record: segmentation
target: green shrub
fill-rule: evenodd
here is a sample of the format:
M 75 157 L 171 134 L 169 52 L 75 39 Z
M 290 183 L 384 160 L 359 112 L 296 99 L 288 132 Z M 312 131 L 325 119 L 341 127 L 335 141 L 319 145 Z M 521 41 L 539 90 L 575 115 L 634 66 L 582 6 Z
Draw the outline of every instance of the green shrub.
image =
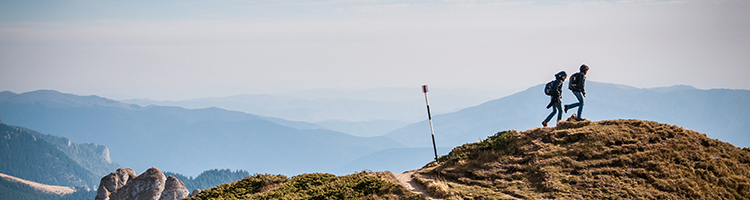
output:
M 481 148 L 485 150 L 492 150 L 496 149 L 500 150 L 504 149 L 513 142 L 514 138 L 513 134 L 517 132 L 513 131 L 502 131 L 504 132 L 499 132 L 494 135 L 490 136 L 484 141 L 480 143 Z

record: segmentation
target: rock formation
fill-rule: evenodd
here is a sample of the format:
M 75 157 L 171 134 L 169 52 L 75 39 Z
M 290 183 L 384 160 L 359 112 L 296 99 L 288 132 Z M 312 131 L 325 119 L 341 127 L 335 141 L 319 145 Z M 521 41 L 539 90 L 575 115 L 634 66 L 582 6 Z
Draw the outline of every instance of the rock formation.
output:
M 163 191 L 160 196 L 159 200 L 179 200 L 183 198 L 188 197 L 190 194 L 188 190 L 181 181 L 176 178 L 173 176 L 169 176 L 166 181 L 166 183 Z
M 98 200 L 108 200 L 113 193 L 120 189 L 127 183 L 130 178 L 136 178 L 135 172 L 131 169 L 127 168 L 121 168 L 107 175 L 101 179 L 100 184 L 97 190 L 97 195 L 95 199 Z
M 203 191 L 200 189 L 195 189 L 191 192 L 190 197 L 193 197 L 197 195 L 201 192 Z
M 189 193 L 182 182 L 171 176 L 167 179 L 162 172 L 156 168 L 151 168 L 137 176 L 132 169 L 124 169 L 122 168 L 102 178 L 97 193 L 96 200 L 173 200 L 188 197 Z

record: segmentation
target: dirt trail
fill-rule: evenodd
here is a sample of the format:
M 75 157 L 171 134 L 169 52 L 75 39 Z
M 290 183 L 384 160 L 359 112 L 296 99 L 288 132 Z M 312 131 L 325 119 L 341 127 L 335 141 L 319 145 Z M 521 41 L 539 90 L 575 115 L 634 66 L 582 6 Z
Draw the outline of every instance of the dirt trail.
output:
M 4 178 L 10 181 L 18 182 L 29 185 L 30 186 L 38 190 L 39 190 L 60 195 L 65 195 L 73 193 L 76 191 L 74 188 L 61 186 L 56 186 L 43 184 L 35 182 L 22 179 L 1 173 L 0 174 L 0 178 Z
M 400 184 L 404 186 L 411 191 L 421 195 L 425 197 L 427 199 L 437 199 L 430 195 L 426 188 L 419 183 L 415 180 L 412 177 L 416 171 L 417 170 L 411 170 L 413 171 L 408 171 L 403 173 L 397 174 L 398 173 L 393 173 L 395 177 L 396 177 Z
M 441 199 L 437 198 L 431 196 L 428 191 L 424 186 L 413 179 L 413 176 L 416 176 L 415 173 L 418 170 L 411 170 L 413 171 L 408 171 L 400 174 L 392 173 L 397 179 L 401 185 L 405 186 L 408 189 L 415 193 L 423 195 L 426 199 L 430 200 L 435 199 Z M 521 199 L 510 194 L 505 193 L 501 193 L 505 199 Z M 438 181 L 428 177 L 423 176 L 419 176 L 420 178 L 425 179 L 429 181 Z

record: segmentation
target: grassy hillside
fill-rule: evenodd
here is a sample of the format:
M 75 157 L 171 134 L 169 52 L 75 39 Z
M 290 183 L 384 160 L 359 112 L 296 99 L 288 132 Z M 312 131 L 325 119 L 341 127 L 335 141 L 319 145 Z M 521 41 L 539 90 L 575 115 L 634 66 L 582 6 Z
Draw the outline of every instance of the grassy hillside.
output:
M 330 174 L 319 173 L 298 175 L 291 178 L 281 175 L 257 175 L 248 177 L 236 182 L 221 185 L 202 192 L 195 197 L 187 199 L 192 200 L 217 199 L 422 199 L 419 195 L 410 192 L 404 187 L 398 184 L 397 180 L 390 173 L 384 172 L 362 172 L 344 176 L 337 176 Z
M 571 121 L 563 122 L 556 128 L 536 128 L 521 132 L 513 131 L 500 132 L 481 142 L 462 145 L 456 148 L 449 154 L 440 158 L 440 163 L 433 162 L 421 169 L 414 178 L 426 185 L 433 196 L 451 199 L 507 199 L 518 198 L 529 199 L 552 198 L 593 199 L 641 198 L 655 199 L 750 199 L 750 149 L 740 149 L 728 143 L 708 138 L 703 134 L 676 126 L 647 121 L 631 120 L 608 120 L 596 122 L 587 121 L 575 122 Z

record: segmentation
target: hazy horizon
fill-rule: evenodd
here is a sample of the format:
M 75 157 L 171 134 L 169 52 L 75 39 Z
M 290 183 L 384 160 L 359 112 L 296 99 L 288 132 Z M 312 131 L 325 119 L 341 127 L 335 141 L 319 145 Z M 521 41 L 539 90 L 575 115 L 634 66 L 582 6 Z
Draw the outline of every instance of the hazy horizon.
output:
M 361 90 L 383 88 L 419 88 L 423 83 L 435 88 L 498 91 L 499 98 L 551 80 L 553 74 L 561 70 L 574 73 L 583 62 L 591 67 L 589 80 L 643 88 L 664 87 L 685 84 L 701 89 L 723 88 L 732 89 L 750 89 L 750 41 L 750 1 L 667 1 L 653 0 L 631 1 L 422 1 L 288 1 L 213 1 L 209 2 L 173 1 L 84 2 L 78 1 L 0 1 L 0 91 L 23 92 L 46 89 L 81 95 L 96 95 L 118 100 L 129 99 L 180 100 L 250 94 L 274 94 L 323 89 L 342 90 Z

